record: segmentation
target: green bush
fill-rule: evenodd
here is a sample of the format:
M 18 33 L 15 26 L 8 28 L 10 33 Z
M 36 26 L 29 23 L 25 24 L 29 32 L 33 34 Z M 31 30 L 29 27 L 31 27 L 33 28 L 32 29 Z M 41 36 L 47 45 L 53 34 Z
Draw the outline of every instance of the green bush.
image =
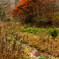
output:
M 40 56 L 42 57 L 38 58 L 39 59 L 46 59 L 45 56 Z

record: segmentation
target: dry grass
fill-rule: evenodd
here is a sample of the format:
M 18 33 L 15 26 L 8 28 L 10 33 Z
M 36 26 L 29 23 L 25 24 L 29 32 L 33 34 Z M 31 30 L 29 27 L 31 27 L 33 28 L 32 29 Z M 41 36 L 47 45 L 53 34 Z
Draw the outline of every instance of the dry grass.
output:
M 50 35 L 48 38 L 48 35 L 41 37 L 43 36 L 39 36 L 35 34 L 26 32 L 22 32 L 22 29 L 24 29 L 24 26 L 21 26 L 20 28 L 20 23 L 14 23 L 14 22 L 11 24 L 7 23 L 10 25 L 7 26 L 6 22 L 5 25 L 6 23 L 5 27 L 2 26 L 0 30 L 0 58 L 3 59 L 1 58 L 6 59 L 31 59 L 29 57 L 25 55 L 22 49 L 22 45 L 21 47 L 22 43 L 24 43 L 30 46 L 35 48 L 39 51 L 41 56 L 43 55 L 47 55 L 47 54 L 55 57 L 59 57 L 59 52 L 58 54 L 59 50 L 59 37 L 58 37 L 54 40 L 52 40 L 52 38 Z M 53 42 L 53 45 L 51 45 L 52 43 Z M 48 41 L 49 38 L 49 43 Z M 3 25 L 4 25 L 4 24 L 3 23 Z M 42 31 L 42 33 L 43 33 L 43 32 Z M 53 51 L 52 52 L 52 50 L 53 50 Z M 48 52 L 47 53 L 47 51 L 48 51 Z M 41 55 L 41 53 L 42 53 L 42 54 Z

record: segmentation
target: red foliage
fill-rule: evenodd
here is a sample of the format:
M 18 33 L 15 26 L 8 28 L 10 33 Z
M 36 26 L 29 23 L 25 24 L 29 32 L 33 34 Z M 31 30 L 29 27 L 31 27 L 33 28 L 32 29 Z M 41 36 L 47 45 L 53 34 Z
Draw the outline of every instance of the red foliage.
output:
M 52 7 L 51 5 L 50 7 L 51 1 L 45 0 L 22 0 L 22 2 L 21 0 L 13 11 L 12 14 L 13 12 L 13 17 L 17 17 L 17 15 L 22 19 L 26 19 L 27 15 L 31 16 L 32 15 L 33 16 L 41 13 L 45 13 L 46 16 L 48 14 L 46 14 L 47 12 L 50 16 L 50 13 L 52 13 L 54 9 Z M 24 15 L 26 17 L 21 17 L 20 15 Z

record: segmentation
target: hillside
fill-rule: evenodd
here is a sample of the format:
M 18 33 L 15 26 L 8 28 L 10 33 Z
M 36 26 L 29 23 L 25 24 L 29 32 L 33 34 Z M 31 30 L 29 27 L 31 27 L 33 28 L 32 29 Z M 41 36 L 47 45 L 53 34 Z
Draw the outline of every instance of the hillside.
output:
M 46 0 L 42 1 L 44 0 L 21 0 L 23 1 L 19 0 L 0 0 L 0 59 L 59 59 L 59 11 L 55 11 L 55 10 L 54 6 L 55 8 L 54 2 L 56 1 L 54 1 L 50 3 L 50 2 Z M 56 3 L 56 4 L 59 8 L 59 0 L 57 0 Z

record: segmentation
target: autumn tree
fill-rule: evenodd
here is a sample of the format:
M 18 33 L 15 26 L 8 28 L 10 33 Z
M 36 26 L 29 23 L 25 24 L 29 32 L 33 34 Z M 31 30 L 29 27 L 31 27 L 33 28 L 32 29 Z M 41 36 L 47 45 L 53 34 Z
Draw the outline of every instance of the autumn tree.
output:
M 43 15 L 43 13 L 48 20 L 49 20 L 53 17 L 51 17 L 54 11 L 54 6 L 55 2 L 54 4 L 55 1 L 45 0 L 22 0 L 22 2 L 21 0 L 13 11 L 12 14 L 13 12 L 13 17 L 15 18 L 19 17 L 19 19 L 26 22 L 27 24 L 28 22 L 33 23 L 34 22 L 33 19 L 34 17 L 38 16 L 42 17 Z M 39 18 L 39 20 L 40 20 L 40 19 Z

